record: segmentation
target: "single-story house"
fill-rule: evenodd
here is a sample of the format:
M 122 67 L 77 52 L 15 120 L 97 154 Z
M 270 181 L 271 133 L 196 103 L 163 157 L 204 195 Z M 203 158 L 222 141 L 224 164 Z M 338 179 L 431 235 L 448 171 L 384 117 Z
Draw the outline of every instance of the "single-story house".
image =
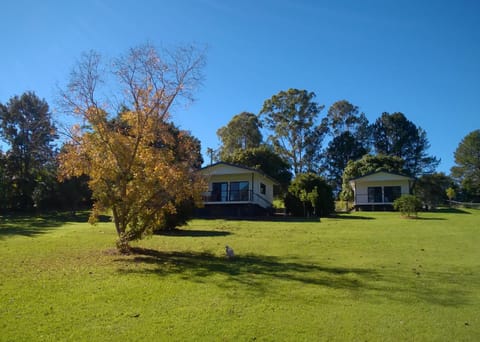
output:
M 203 217 L 232 217 L 270 215 L 273 211 L 273 187 L 279 183 L 259 170 L 237 165 L 221 162 L 203 168 L 198 171 L 205 177 L 208 183 L 208 191 L 203 194 L 204 207 L 197 210 L 197 215 Z
M 368 210 L 372 211 L 379 210 L 393 210 L 393 202 L 402 195 L 407 194 L 411 194 L 415 179 L 409 176 L 383 171 L 379 171 L 371 173 L 352 179 L 349 182 L 354 194 L 354 208 L 357 210 Z

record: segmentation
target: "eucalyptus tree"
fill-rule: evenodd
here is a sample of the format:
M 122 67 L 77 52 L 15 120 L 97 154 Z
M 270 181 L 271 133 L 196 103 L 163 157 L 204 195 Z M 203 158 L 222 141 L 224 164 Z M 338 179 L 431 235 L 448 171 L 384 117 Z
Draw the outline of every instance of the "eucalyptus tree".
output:
M 231 119 L 227 125 L 222 127 L 217 130 L 217 136 L 221 139 L 222 144 L 218 153 L 219 157 L 222 161 L 237 150 L 241 150 L 259 147 L 263 140 L 263 138 L 260 130 L 261 126 L 259 119 L 255 114 L 247 112 L 243 112 L 236 115 Z
M 275 151 L 292 166 L 295 175 L 305 172 L 317 169 L 321 151 L 321 146 L 325 133 L 325 129 L 319 122 L 319 114 L 324 107 L 314 101 L 315 93 L 297 89 L 288 89 L 290 90 L 280 92 L 265 101 L 259 115 L 262 123 L 270 132 L 268 139 L 273 146 Z

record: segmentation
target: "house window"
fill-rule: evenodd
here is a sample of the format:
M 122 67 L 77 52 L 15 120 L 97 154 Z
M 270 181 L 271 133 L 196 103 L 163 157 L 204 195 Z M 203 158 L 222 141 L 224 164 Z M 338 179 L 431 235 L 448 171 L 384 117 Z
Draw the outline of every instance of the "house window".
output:
M 249 182 L 247 181 L 242 181 L 238 182 L 231 182 L 230 185 L 230 201 L 248 201 L 249 199 Z
M 384 187 L 384 202 L 387 203 L 391 203 L 401 196 L 401 187 L 399 186 L 388 186 Z
M 228 200 L 228 183 L 226 182 L 219 182 L 217 183 L 212 183 L 212 186 L 211 201 L 222 202 L 224 202 Z
M 260 192 L 263 196 L 264 195 L 266 194 L 266 185 L 264 183 L 260 183 Z
M 368 202 L 371 203 L 382 203 L 382 187 L 368 187 Z

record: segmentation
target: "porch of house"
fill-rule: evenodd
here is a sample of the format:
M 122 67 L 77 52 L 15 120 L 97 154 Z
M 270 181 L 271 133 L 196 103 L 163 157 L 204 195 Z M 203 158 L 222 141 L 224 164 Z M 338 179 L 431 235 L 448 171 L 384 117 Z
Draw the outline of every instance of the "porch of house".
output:
M 196 209 L 196 216 L 201 217 L 216 217 L 220 218 L 231 217 L 246 217 L 269 216 L 275 214 L 271 204 L 262 196 L 247 188 L 238 190 L 236 189 L 227 189 L 221 190 L 217 189 L 204 193 L 203 197 L 204 207 Z
M 355 193 L 354 208 L 357 211 L 394 211 L 393 202 L 403 194 L 409 193 L 407 192 L 402 192 L 402 186 L 374 186 L 366 187 L 366 193 Z

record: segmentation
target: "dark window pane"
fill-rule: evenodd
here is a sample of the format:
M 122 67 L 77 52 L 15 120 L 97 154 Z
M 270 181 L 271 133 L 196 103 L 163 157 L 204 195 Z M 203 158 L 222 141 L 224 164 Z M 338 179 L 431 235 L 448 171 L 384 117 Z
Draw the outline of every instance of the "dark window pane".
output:
M 398 198 L 401 196 L 401 187 L 399 186 L 386 186 L 388 187 L 384 187 L 384 202 L 389 203 L 393 202 Z
M 382 187 L 368 187 L 368 202 L 371 203 L 382 203 Z

